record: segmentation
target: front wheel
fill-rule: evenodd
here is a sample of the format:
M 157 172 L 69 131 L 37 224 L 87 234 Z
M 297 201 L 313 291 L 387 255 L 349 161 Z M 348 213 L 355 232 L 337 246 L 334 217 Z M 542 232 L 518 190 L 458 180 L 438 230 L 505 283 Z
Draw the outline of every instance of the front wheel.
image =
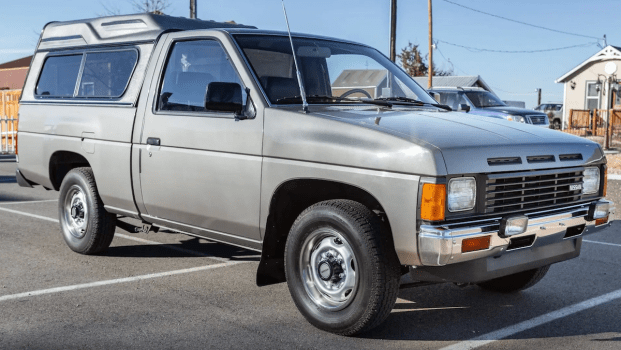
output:
M 285 254 L 285 269 L 289 290 L 296 305 L 305 318 L 317 328 L 341 335 L 352 335 L 370 330 L 384 321 L 390 313 L 396 300 L 399 287 L 400 269 L 394 248 L 389 237 L 382 235 L 380 222 L 375 214 L 362 204 L 347 200 L 330 200 L 313 205 L 300 214 L 291 229 L 287 240 Z
M 69 248 L 76 252 L 87 255 L 101 253 L 109 247 L 113 238 L 116 225 L 116 216 L 106 211 L 99 196 L 91 168 L 83 167 L 73 169 L 65 176 L 60 187 L 59 206 L 59 217 L 62 235 Z
M 478 286 L 484 289 L 497 292 L 506 293 L 512 293 L 527 289 L 533 286 L 541 280 L 545 276 L 551 265 L 547 265 L 540 268 L 521 272 L 487 281 L 478 284 Z

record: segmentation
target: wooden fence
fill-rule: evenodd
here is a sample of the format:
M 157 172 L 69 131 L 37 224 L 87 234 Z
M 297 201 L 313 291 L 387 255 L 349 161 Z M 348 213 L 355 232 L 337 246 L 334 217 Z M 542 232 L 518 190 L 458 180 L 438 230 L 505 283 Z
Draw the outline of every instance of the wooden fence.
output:
M 5 154 L 7 153 L 14 154 L 17 148 L 17 133 L 18 121 L 19 99 L 21 94 L 21 90 L 8 90 L 4 91 L 0 91 L 0 134 L 1 138 L 0 153 Z
M 613 138 L 621 138 L 621 110 L 575 110 L 571 109 L 568 122 L 568 127 L 565 132 L 580 136 L 604 136 L 606 132 L 606 125 L 605 121 L 607 115 L 610 111 L 610 127 L 609 131 Z

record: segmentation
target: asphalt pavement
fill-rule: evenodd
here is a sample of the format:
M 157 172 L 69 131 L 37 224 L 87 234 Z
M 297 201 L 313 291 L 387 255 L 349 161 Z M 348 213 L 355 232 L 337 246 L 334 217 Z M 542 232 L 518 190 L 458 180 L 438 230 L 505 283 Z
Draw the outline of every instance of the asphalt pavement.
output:
M 369 333 L 356 337 L 341 337 L 315 329 L 297 311 L 285 284 L 257 287 L 254 279 L 260 256 L 256 252 L 212 242 L 169 231 L 145 234 L 130 234 L 118 229 L 109 251 L 97 256 L 85 256 L 72 252 L 62 240 L 57 220 L 58 192 L 18 187 L 14 174 L 16 164 L 11 158 L 0 157 L 0 349 L 303 349 L 412 349 L 543 349 L 621 349 L 621 223 L 615 222 L 610 228 L 584 238 L 581 255 L 576 259 L 553 265 L 545 278 L 537 285 L 520 293 L 508 295 L 492 293 L 473 286 L 462 287 L 446 284 L 401 290 L 395 308 L 385 323 Z M 608 197 L 621 206 L 621 181 L 608 181 Z

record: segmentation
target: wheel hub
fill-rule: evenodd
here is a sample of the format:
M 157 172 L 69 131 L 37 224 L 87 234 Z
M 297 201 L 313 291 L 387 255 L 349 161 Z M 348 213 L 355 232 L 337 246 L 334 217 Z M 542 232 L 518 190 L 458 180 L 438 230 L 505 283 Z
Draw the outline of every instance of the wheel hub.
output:
M 310 234 L 305 242 L 300 265 L 305 283 L 305 287 L 308 294 L 318 305 L 335 311 L 346 307 L 353 298 L 357 288 L 357 263 L 351 247 L 339 232 L 331 228 L 321 228 Z
M 88 209 L 85 194 L 78 186 L 74 185 L 68 191 L 65 198 L 63 213 L 64 220 L 67 229 L 71 236 L 79 239 L 85 236 L 88 223 Z

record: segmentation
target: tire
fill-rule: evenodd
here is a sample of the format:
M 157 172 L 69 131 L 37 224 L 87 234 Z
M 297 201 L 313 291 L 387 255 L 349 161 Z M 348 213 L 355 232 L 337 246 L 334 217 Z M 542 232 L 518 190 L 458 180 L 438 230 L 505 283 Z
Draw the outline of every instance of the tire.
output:
M 400 267 L 389 232 L 381 231 L 381 222 L 375 214 L 362 204 L 348 200 L 330 200 L 315 204 L 302 212 L 293 224 L 286 242 L 285 255 L 285 271 L 289 290 L 295 304 L 304 317 L 317 328 L 337 334 L 349 336 L 367 331 L 381 324 L 389 315 L 396 301 L 400 279 Z
M 554 120 L 553 121 L 553 129 L 560 130 L 561 128 L 561 124 L 560 120 L 556 119 Z
M 496 292 L 505 293 L 514 293 L 532 287 L 537 283 L 545 276 L 551 265 L 547 265 L 540 268 L 535 269 L 522 272 L 506 276 L 480 283 L 478 283 L 478 286 L 484 289 Z
M 98 254 L 106 250 L 112 242 L 116 225 L 116 215 L 109 213 L 105 210 L 97 189 L 92 169 L 87 167 L 74 168 L 65 176 L 60 187 L 59 206 L 59 218 L 62 236 L 69 248 L 78 253 L 88 255 Z

